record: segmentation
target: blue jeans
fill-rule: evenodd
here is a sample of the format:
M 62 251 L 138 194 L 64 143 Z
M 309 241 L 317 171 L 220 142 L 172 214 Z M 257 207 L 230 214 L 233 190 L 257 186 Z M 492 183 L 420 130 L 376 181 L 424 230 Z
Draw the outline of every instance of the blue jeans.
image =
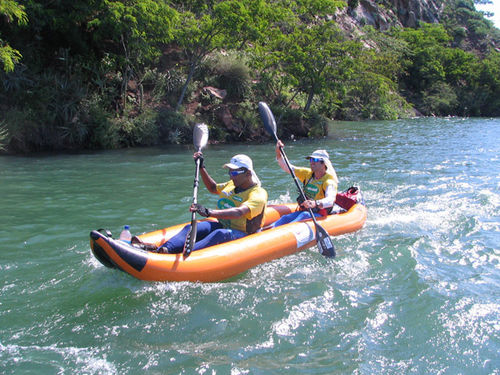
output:
M 309 211 L 297 211 L 292 213 L 285 215 L 278 220 L 274 223 L 272 225 L 273 228 L 276 227 L 293 222 L 311 219 L 311 217 Z M 314 213 L 315 217 L 319 217 L 322 216 L 318 213 Z
M 196 241 L 193 251 L 199 250 L 203 248 L 215 245 L 237 239 L 248 235 L 244 232 L 233 229 L 224 229 L 219 222 L 207 221 L 202 221 L 197 223 L 197 232 Z M 186 237 L 191 228 L 191 224 L 188 224 L 178 233 L 171 238 L 160 247 L 163 252 L 173 254 L 182 252 L 185 244 Z

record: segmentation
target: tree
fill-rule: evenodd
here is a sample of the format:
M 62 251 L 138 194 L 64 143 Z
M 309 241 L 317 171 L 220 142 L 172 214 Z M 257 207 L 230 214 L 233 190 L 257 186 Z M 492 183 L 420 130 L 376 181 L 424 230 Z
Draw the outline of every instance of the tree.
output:
M 400 83 L 417 104 L 421 104 L 424 93 L 439 82 L 444 82 L 446 77 L 443 62 L 443 53 L 450 39 L 442 25 L 437 25 L 423 24 L 421 28 L 417 29 L 407 29 L 396 31 L 395 35 L 405 41 L 408 45 L 408 50 L 404 57 L 408 62 L 406 71 L 407 75 L 401 79 Z
M 474 4 L 481 5 L 490 5 L 494 3 L 490 0 L 474 0 Z M 494 13 L 489 11 L 480 10 L 480 13 L 487 17 L 493 17 L 494 15 Z
M 404 74 L 410 61 L 408 57 L 412 54 L 407 42 L 390 31 L 377 31 L 371 26 L 367 26 L 363 28 L 363 33 L 360 38 L 360 42 L 370 47 L 364 49 L 361 58 L 363 65 L 362 69 L 364 69 L 384 76 L 397 83 Z
M 0 15 L 4 15 L 4 21 L 10 24 L 14 22 L 18 25 L 26 25 L 28 21 L 24 6 L 19 4 L 14 0 L 2 0 L 0 3 Z M 0 62 L 3 66 L 3 70 L 6 72 L 10 72 L 14 70 L 15 64 L 19 62 L 22 57 L 21 53 L 17 50 L 11 47 L 7 41 L 5 41 L 0 32 Z
M 96 31 L 96 38 L 102 41 L 112 40 L 112 44 L 103 42 L 103 46 L 108 46 L 105 50 L 112 58 L 122 73 L 121 93 L 123 108 L 126 103 L 126 89 L 131 78 L 136 78 L 140 91 L 140 105 L 142 109 L 142 79 L 145 67 L 155 62 L 161 53 L 160 47 L 170 42 L 174 36 L 174 28 L 178 18 L 177 11 L 164 3 L 153 0 L 138 0 L 133 2 L 104 0 L 95 18 L 88 23 L 88 27 Z
M 407 117 L 410 113 L 410 106 L 398 91 L 398 80 L 403 77 L 409 62 L 407 56 L 410 51 L 406 42 L 400 38 L 396 37 L 389 32 L 379 32 L 369 25 L 363 29 L 364 33 L 359 39 L 370 48 L 363 48 L 356 57 L 353 71 L 344 83 L 344 87 L 340 112 L 341 117 L 348 120 L 371 119 L 396 119 L 402 117 Z
M 344 64 L 350 61 L 349 53 L 354 53 L 356 43 L 346 41 L 341 31 L 334 22 L 329 20 L 338 8 L 345 6 L 345 3 L 331 0 L 297 0 L 285 2 L 277 1 L 273 6 L 278 10 L 279 20 L 271 25 L 268 38 L 263 38 L 256 49 L 257 57 L 255 65 L 261 72 L 261 78 L 273 86 L 279 96 L 285 97 L 288 90 L 292 91 L 291 101 L 300 94 L 306 95 L 304 111 L 309 111 L 313 102 L 315 95 L 323 94 L 334 89 L 343 72 L 348 72 L 349 68 Z
M 481 101 L 480 105 L 481 105 L 479 114 L 485 116 L 500 116 L 500 53 L 496 51 L 491 50 L 488 54 L 485 59 L 481 61 L 478 68 L 477 89 L 475 92 L 476 96 L 480 96 L 485 99 Z
M 358 43 L 345 40 L 341 31 L 332 21 L 312 26 L 297 27 L 294 32 L 286 36 L 282 45 L 282 52 L 280 57 L 282 70 L 285 74 L 284 79 L 298 91 L 304 93 L 307 97 L 304 107 L 304 113 L 309 111 L 315 95 L 320 94 L 327 90 L 335 90 L 340 82 L 342 82 L 352 69 L 354 58 L 360 51 L 360 47 Z
M 262 37 L 271 7 L 271 5 L 262 0 L 225 0 L 215 1 L 209 2 L 203 2 L 203 6 L 193 7 L 199 2 L 195 1 L 182 2 L 184 11 L 178 8 L 181 13 L 179 26 L 176 35 L 176 42 L 186 56 L 187 76 L 176 105 L 176 111 L 181 107 L 188 86 L 192 79 L 197 68 L 208 54 L 218 49 L 242 49 L 245 43 L 256 40 Z

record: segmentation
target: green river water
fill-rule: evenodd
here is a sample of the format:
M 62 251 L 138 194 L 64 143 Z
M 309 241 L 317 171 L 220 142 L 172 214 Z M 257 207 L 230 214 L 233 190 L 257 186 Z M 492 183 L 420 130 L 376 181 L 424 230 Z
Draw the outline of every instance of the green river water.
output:
M 322 147 L 328 150 L 339 177 L 341 190 L 355 184 L 362 188 L 369 215 L 362 231 L 333 238 L 339 255 L 333 259 L 324 258 L 314 248 L 258 266 L 227 281 L 212 284 L 139 281 L 120 271 L 105 268 L 92 256 L 89 246 L 89 231 L 107 227 L 117 236 L 123 224 L 129 224 L 134 235 L 191 220 L 187 208 L 191 202 L 194 168 L 192 146 L 173 146 L 52 156 L 0 157 L 0 374 L 454 374 L 500 374 L 500 119 L 435 118 L 384 122 L 334 123 L 326 139 L 285 142 L 285 150 L 292 164 L 307 165 L 304 155 Z M 235 153 L 249 154 L 271 202 L 292 201 L 297 195 L 292 179 L 275 163 L 273 143 L 254 145 L 211 145 L 204 151 L 207 168 L 219 183 L 228 177 L 221 167 Z M 197 201 L 213 208 L 216 198 L 201 185 Z

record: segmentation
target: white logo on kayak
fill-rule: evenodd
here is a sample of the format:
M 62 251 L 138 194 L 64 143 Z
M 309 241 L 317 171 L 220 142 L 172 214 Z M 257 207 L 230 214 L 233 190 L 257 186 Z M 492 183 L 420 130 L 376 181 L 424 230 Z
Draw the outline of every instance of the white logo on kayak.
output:
M 293 228 L 293 233 L 296 239 L 297 243 L 297 248 L 299 248 L 314 240 L 314 233 L 312 229 L 310 228 L 308 224 L 304 223 L 299 223 L 299 225 L 294 225 Z

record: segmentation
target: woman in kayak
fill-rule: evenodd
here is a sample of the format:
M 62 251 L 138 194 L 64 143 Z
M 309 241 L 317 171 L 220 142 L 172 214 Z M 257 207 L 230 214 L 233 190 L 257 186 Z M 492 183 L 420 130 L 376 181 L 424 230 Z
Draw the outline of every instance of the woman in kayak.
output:
M 312 209 L 316 217 L 328 215 L 331 211 L 335 202 L 337 192 L 338 180 L 336 173 L 332 165 L 326 150 L 317 150 L 305 158 L 310 161 L 310 167 L 298 167 L 290 165 L 298 179 L 302 182 L 306 200 L 302 201 L 298 199 L 301 210 L 289 214 L 282 217 L 271 226 L 275 227 L 292 222 L 311 219 L 308 209 Z M 276 145 L 276 159 L 281 168 L 286 172 L 290 173 L 282 157 L 280 149 L 285 146 L 279 139 Z
M 210 209 L 198 204 L 191 204 L 190 212 L 197 212 L 200 216 L 217 218 L 217 221 L 202 221 L 197 223 L 197 241 L 192 251 L 240 238 L 258 231 L 262 226 L 268 195 L 265 189 L 261 187 L 260 181 L 254 171 L 252 161 L 248 156 L 241 154 L 233 156 L 229 162 L 222 167 L 228 169 L 230 180 L 224 183 L 216 183 L 208 173 L 203 161 L 203 156 L 201 152 L 195 152 L 193 156 L 195 160 L 200 159 L 200 171 L 202 179 L 209 192 L 220 195 L 216 209 Z M 182 253 L 187 235 L 191 228 L 189 223 L 181 231 L 166 242 L 157 251 L 161 253 Z

